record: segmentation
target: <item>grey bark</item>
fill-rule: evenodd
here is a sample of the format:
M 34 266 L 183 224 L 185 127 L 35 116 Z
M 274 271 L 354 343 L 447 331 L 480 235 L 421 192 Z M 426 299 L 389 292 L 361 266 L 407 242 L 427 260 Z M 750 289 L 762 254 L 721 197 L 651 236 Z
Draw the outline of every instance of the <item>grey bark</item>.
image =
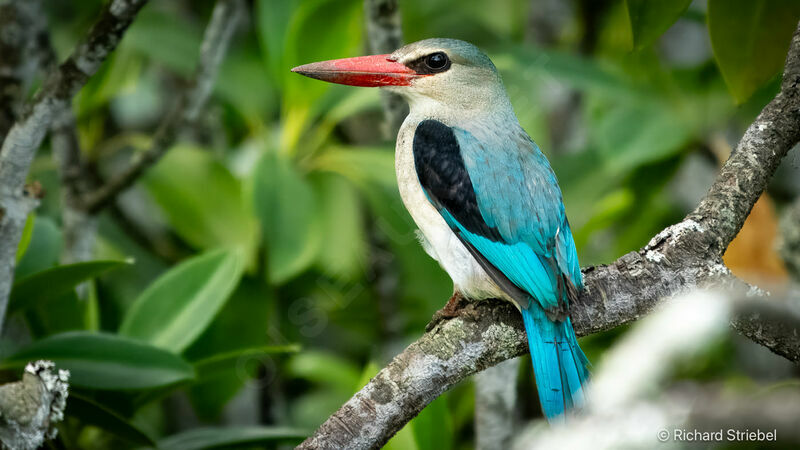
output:
M 174 144 L 181 131 L 198 120 L 200 113 L 210 96 L 221 63 L 226 53 L 235 30 L 244 12 L 244 0 L 219 0 L 216 4 L 209 23 L 205 31 L 200 51 L 200 59 L 192 83 L 181 95 L 176 106 L 155 133 L 151 147 L 145 151 L 138 154 L 128 167 L 100 187 L 84 196 L 81 208 L 88 213 L 95 214 L 111 204 L 120 193 L 133 185 L 140 176 L 160 159 Z
M 56 424 L 63 420 L 68 392 L 69 371 L 63 370 L 55 370 L 55 365 L 49 361 L 36 361 L 27 365 L 24 371 L 22 380 L 0 386 L 0 441 L 8 448 L 23 450 L 40 448 L 45 439 L 53 439 L 57 434 Z
M 69 58 L 46 78 L 41 89 L 30 103 L 26 105 L 7 135 L 0 150 L 0 328 L 4 319 L 9 295 L 13 280 L 16 252 L 26 218 L 38 203 L 34 195 L 25 188 L 25 181 L 32 161 L 38 148 L 52 124 L 56 114 L 68 106 L 72 98 L 96 71 L 114 49 L 140 9 L 146 4 L 146 0 L 113 0 L 106 7 L 87 35 L 76 47 Z
M 364 8 L 366 19 L 366 26 L 368 37 L 369 51 L 378 54 L 384 54 L 391 53 L 403 45 L 403 35 L 401 25 L 401 17 L 399 9 L 398 0 L 364 0 Z M 384 129 L 384 136 L 388 139 L 395 137 L 408 113 L 408 106 L 404 99 L 397 94 L 381 91 L 384 114 L 386 121 Z
M 39 0 L 13 0 L 0 3 L 0 145 L 20 112 L 25 95 L 38 65 L 36 54 L 36 31 L 43 22 L 42 15 L 39 8 L 40 4 Z
M 583 269 L 586 288 L 571 308 L 572 321 L 577 335 L 584 336 L 634 321 L 649 313 L 662 299 L 700 287 L 742 288 L 743 284 L 731 274 L 722 262 L 722 254 L 741 226 L 783 157 L 800 138 L 800 27 L 794 34 L 787 58 L 780 92 L 762 111 L 749 127 L 699 206 L 682 221 L 663 230 L 639 251 L 626 254 L 612 264 Z M 437 396 L 466 377 L 527 351 L 525 335 L 519 315 L 511 305 L 496 300 L 461 304 L 458 316 L 438 323 L 393 360 L 298 447 L 302 449 L 321 448 L 378 448 Z M 800 363 L 800 331 L 794 323 L 776 326 L 761 315 L 746 314 L 733 321 L 737 331 L 782 356 Z

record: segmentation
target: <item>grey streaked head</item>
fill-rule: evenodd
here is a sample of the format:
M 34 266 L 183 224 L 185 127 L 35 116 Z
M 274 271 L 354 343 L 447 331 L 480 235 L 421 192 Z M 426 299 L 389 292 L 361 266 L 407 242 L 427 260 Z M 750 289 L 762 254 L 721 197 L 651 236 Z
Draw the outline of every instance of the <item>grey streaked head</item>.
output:
M 391 59 L 408 67 L 420 74 L 429 75 L 416 78 L 408 85 L 400 86 L 388 86 L 384 88 L 404 96 L 409 102 L 413 110 L 416 106 L 432 107 L 434 103 L 456 110 L 488 110 L 501 105 L 505 107 L 508 103 L 501 79 L 492 61 L 477 47 L 465 41 L 441 38 L 432 38 L 409 44 L 397 50 L 390 55 Z

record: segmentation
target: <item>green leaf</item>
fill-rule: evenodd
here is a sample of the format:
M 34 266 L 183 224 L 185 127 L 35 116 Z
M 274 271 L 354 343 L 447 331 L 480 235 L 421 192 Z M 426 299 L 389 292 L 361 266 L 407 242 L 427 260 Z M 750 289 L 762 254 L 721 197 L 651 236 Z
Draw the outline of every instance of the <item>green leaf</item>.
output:
M 240 182 L 206 150 L 187 146 L 177 146 L 169 151 L 167 155 L 145 176 L 145 184 L 149 192 L 161 208 L 169 223 L 179 236 L 197 248 L 206 250 L 220 247 L 241 246 L 249 253 L 254 250 L 257 240 L 257 225 L 254 217 L 244 201 Z
M 336 147 L 327 149 L 314 160 L 314 166 L 315 170 L 336 172 L 346 177 L 359 186 L 368 190 L 376 186 L 393 191 L 397 190 L 394 162 L 395 158 L 393 150 L 388 148 L 351 148 Z
M 269 84 L 264 82 L 268 75 L 266 69 L 257 56 L 256 51 L 247 48 L 240 50 L 232 49 L 221 66 L 218 79 L 215 85 L 215 93 L 220 99 L 231 103 L 234 108 L 249 121 L 251 120 L 255 123 L 261 123 L 264 117 L 269 117 L 272 108 L 277 108 L 276 99 L 276 94 Z
M 31 240 L 33 232 L 35 220 L 35 214 L 29 214 L 26 221 L 20 241 L 18 247 L 16 257 L 16 262 L 20 261 L 26 252 Z
M 312 351 L 305 351 L 292 357 L 286 366 L 287 372 L 293 376 L 311 381 L 337 389 L 344 393 L 352 393 L 353 388 L 361 378 L 361 374 L 357 367 L 347 360 L 332 354 Z
M 696 131 L 693 124 L 687 121 L 673 110 L 655 106 L 635 105 L 631 106 L 619 106 L 602 114 L 593 132 L 596 134 L 595 139 L 599 146 L 598 150 L 610 174 L 620 174 L 627 170 L 671 156 L 680 151 Z
M 274 307 L 274 291 L 261 279 L 245 277 L 241 282 L 212 323 L 203 333 L 184 353 L 185 357 L 190 361 L 200 361 L 221 354 L 248 348 L 268 346 L 273 342 L 265 329 L 269 322 L 270 312 Z
M 73 417 L 79 419 L 82 423 L 94 425 L 125 440 L 136 444 L 148 446 L 155 446 L 155 442 L 145 433 L 133 424 L 119 414 L 92 400 L 80 394 L 70 391 L 65 414 L 69 417 Z
M 550 77 L 578 89 L 594 93 L 616 100 L 634 98 L 649 97 L 653 94 L 646 89 L 632 82 L 628 76 L 597 61 L 565 52 L 551 51 L 533 48 L 528 46 L 511 47 L 510 53 L 501 54 L 493 58 L 499 70 L 512 76 L 520 76 L 520 74 L 538 74 L 545 77 Z
M 126 33 L 122 45 L 124 49 L 132 49 L 165 66 L 183 75 L 191 74 L 197 63 L 202 35 L 196 23 L 186 20 L 184 14 L 174 13 L 170 14 L 155 8 L 147 8 L 142 11 Z
M 301 348 L 299 344 L 291 344 L 287 345 L 254 347 L 230 351 L 219 354 L 193 362 L 199 380 L 213 376 L 218 373 L 234 367 L 240 362 L 250 358 L 257 358 L 264 355 L 299 352 Z
M 691 4 L 691 0 L 625 0 L 628 12 L 633 39 L 633 48 L 638 50 L 650 45 L 676 21 Z
M 207 423 L 213 423 L 220 420 L 226 406 L 231 402 L 247 383 L 260 383 L 258 371 L 262 366 L 259 361 L 247 361 L 246 367 L 232 367 L 227 370 L 202 374 L 200 379 L 189 386 L 187 390 L 192 409 L 199 419 Z
M 261 222 L 263 238 L 267 248 L 267 277 L 270 282 L 280 284 L 304 270 L 313 262 L 317 254 L 321 241 L 316 214 L 316 201 L 312 187 L 303 175 L 299 174 L 288 159 L 274 152 L 267 152 L 261 159 L 254 172 L 254 208 Z
M 24 316 L 33 337 L 38 338 L 69 331 L 80 330 L 89 330 L 90 326 L 87 319 L 88 302 L 80 300 L 76 292 L 70 292 L 50 301 L 37 304 L 23 311 Z
M 183 354 L 191 362 L 209 361 L 215 357 L 248 348 L 265 347 L 272 343 L 271 334 L 264 331 L 269 328 L 270 309 L 274 308 L 273 290 L 261 278 L 244 278 L 212 323 Z M 188 391 L 194 410 L 201 419 L 211 421 L 218 419 L 224 407 L 251 378 L 249 371 L 243 371 L 237 360 L 237 364 L 229 364 L 226 371 L 217 371 L 218 365 L 199 367 L 198 382 L 193 383 Z M 256 363 L 269 356 L 260 356 L 255 361 L 247 359 L 241 362 L 245 369 L 250 369 Z
M 277 441 L 300 441 L 309 435 L 308 431 L 287 427 L 241 426 L 237 427 L 212 427 L 200 428 L 184 432 L 164 438 L 158 442 L 158 448 L 168 450 L 198 450 L 216 448 L 229 448 L 235 446 L 258 446 Z
M 800 2 L 794 0 L 708 0 L 708 24 L 713 52 L 724 79 L 731 93 L 737 102 L 741 103 L 750 98 L 753 93 L 778 74 L 783 66 L 791 38 L 800 17 Z
M 313 178 L 316 195 L 318 199 L 321 234 L 328 238 L 322 240 L 321 247 L 318 254 L 317 263 L 321 271 L 333 277 L 351 279 L 363 274 L 367 252 L 367 237 L 364 228 L 364 219 L 358 192 L 347 179 L 339 175 L 326 173 L 328 174 L 318 174 Z
M 311 111 L 317 107 L 318 99 L 328 91 L 343 88 L 326 83 L 322 83 L 302 77 L 287 70 L 294 66 L 315 61 L 353 56 L 363 54 L 362 41 L 363 20 L 362 16 L 363 2 L 359 0 L 310 0 L 300 2 L 293 13 L 286 29 L 285 46 L 285 57 L 282 61 L 284 74 L 283 104 L 281 126 L 282 151 L 290 154 L 297 149 L 297 144 L 305 132 L 310 121 L 314 116 Z M 337 38 L 331 39 L 329 31 L 333 29 L 337 30 Z
M 40 216 L 34 221 L 32 233 L 29 244 L 24 256 L 19 260 L 15 272 L 15 278 L 20 279 L 34 273 L 51 267 L 57 263 L 61 251 L 62 243 L 62 239 L 61 232 L 53 220 L 47 217 Z
M 126 265 L 132 264 L 132 261 L 90 261 L 59 266 L 41 271 L 25 277 L 15 282 L 10 295 L 9 306 L 9 314 L 19 310 L 28 308 L 49 300 L 53 300 L 63 296 L 74 290 L 76 286 L 85 281 L 96 277 L 110 270 Z
M 447 450 L 453 448 L 453 437 L 454 431 L 451 417 L 448 409 L 447 396 L 440 396 L 422 410 L 418 416 L 412 420 L 413 428 L 413 432 L 418 450 Z
M 222 307 L 239 282 L 243 271 L 242 257 L 238 251 L 222 249 L 188 259 L 171 269 L 150 285 L 132 305 L 124 318 L 119 331 L 121 335 L 137 338 L 148 342 L 158 347 L 179 353 L 189 346 L 207 327 Z
M 416 443 L 412 424 L 408 423 L 389 440 L 383 448 L 383 450 L 418 450 L 418 447 Z
M 112 99 L 131 86 L 135 86 L 143 75 L 143 56 L 134 52 L 121 48 L 110 56 L 108 62 L 102 66 L 95 76 L 91 77 L 84 88 L 78 94 L 76 100 L 77 113 L 81 117 L 87 116 L 91 113 L 99 111 L 102 107 L 107 106 Z M 88 137 L 91 143 L 103 138 L 97 134 L 102 133 L 102 128 L 93 123 L 93 127 L 82 127 L 82 138 Z M 109 114 L 104 110 L 102 114 Z
M 35 342 L 5 360 L 0 367 L 7 368 L 24 366 L 28 361 L 39 359 L 51 360 L 61 369 L 70 370 L 70 383 L 76 386 L 92 389 L 113 390 L 149 389 L 171 385 L 192 379 L 194 375 L 192 367 L 178 356 L 166 351 L 138 341 L 110 334 L 78 331 L 54 335 Z
M 255 4 L 255 19 L 264 57 L 267 67 L 276 83 L 281 84 L 287 75 L 287 68 L 285 51 L 287 38 L 287 31 L 296 8 L 297 0 L 257 0 Z

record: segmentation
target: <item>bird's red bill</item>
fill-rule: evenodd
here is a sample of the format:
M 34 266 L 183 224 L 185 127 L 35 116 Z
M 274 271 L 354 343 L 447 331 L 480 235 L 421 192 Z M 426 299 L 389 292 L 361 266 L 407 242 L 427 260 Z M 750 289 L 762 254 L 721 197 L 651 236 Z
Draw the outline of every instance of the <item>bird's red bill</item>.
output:
M 394 86 L 409 86 L 412 80 L 423 75 L 419 75 L 413 70 L 398 62 L 391 60 L 389 54 L 384 54 L 323 61 L 299 66 L 292 69 L 293 72 L 309 77 L 329 82 L 354 86 L 369 87 Z

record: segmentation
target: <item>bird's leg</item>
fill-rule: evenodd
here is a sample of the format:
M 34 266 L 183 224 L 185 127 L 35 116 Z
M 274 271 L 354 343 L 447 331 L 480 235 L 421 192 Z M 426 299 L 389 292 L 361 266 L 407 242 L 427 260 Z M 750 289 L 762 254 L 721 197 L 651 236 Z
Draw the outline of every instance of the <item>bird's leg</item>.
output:
M 456 290 L 443 308 L 437 311 L 433 316 L 431 320 L 426 326 L 426 331 L 430 331 L 437 325 L 444 320 L 448 320 L 457 317 L 460 309 L 459 303 L 464 299 L 461 293 Z

